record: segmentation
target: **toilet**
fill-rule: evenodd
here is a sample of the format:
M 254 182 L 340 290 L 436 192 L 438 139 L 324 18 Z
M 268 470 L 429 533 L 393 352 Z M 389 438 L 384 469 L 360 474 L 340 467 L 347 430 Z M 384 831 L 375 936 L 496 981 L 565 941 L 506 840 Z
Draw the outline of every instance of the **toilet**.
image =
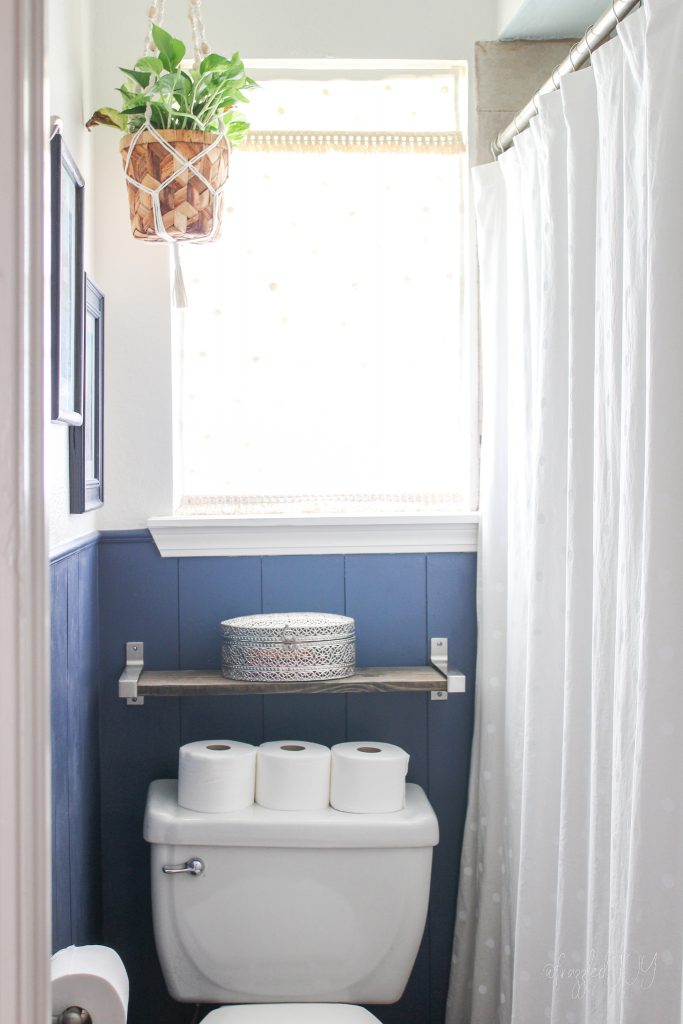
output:
M 427 915 L 433 847 L 438 843 L 438 822 L 422 788 L 408 783 L 404 810 L 382 814 L 353 814 L 329 808 L 313 811 L 276 811 L 254 805 L 242 811 L 220 814 L 191 811 L 177 805 L 177 780 L 157 780 L 149 786 L 143 836 L 151 846 L 152 903 L 155 943 L 169 994 L 179 1002 L 220 1005 L 204 1019 L 209 1024 L 370 1024 L 378 1019 L 358 1004 L 390 1004 L 401 998 L 417 955 Z
M 379 1019 L 362 1007 L 347 1005 L 298 1003 L 300 1004 L 277 1004 L 224 1007 L 213 1011 L 204 1018 L 203 1024 L 279 1024 L 335 1024 L 371 1024 Z

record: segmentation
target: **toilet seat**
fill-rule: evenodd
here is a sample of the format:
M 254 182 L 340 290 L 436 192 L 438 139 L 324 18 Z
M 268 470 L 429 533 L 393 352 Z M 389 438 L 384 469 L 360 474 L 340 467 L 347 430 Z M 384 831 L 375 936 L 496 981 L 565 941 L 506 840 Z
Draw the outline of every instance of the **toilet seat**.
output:
M 203 1024 L 374 1024 L 380 1024 L 377 1018 L 362 1007 L 343 1004 L 258 1004 L 223 1007 L 213 1011 L 204 1018 Z

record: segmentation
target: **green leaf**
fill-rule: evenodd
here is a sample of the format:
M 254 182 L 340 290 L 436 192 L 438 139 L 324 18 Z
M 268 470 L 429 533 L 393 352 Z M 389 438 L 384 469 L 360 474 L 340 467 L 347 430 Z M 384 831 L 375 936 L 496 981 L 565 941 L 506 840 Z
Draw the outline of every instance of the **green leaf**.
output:
M 226 131 L 227 135 L 231 142 L 236 143 L 242 142 L 246 136 L 248 131 L 248 126 L 244 127 L 237 127 L 241 123 L 236 122 L 227 127 Z
M 162 60 L 156 57 L 147 56 L 137 60 L 135 67 L 140 70 L 149 72 L 158 77 L 164 71 Z
M 155 102 L 151 104 L 151 123 L 154 128 L 161 129 L 170 127 L 169 120 L 169 112 L 163 103 Z
M 159 77 L 159 78 L 155 84 L 156 91 L 163 95 L 167 96 L 172 94 L 176 86 L 177 76 L 176 72 L 168 72 Z
M 153 127 L 159 129 L 164 129 L 168 127 L 169 113 L 167 109 L 162 103 L 156 102 L 152 102 L 148 104 L 150 108 L 150 122 Z M 131 117 L 130 130 L 140 127 L 144 122 L 147 111 L 147 105 L 140 105 L 136 107 L 131 107 L 125 110 L 125 117 Z
M 122 113 L 112 108 L 104 107 L 97 110 L 86 123 L 86 128 L 90 129 L 98 125 L 103 125 L 115 127 L 126 133 L 128 129 L 127 117 Z
M 173 39 L 173 56 L 174 66 L 178 68 L 184 57 L 186 52 L 186 48 L 183 42 L 177 39 Z
M 144 114 L 148 106 L 144 103 L 131 103 L 124 106 L 122 113 L 125 117 L 135 114 Z
M 185 47 L 181 40 L 176 39 L 169 33 L 154 23 L 152 29 L 153 40 L 159 52 L 160 59 L 164 67 L 168 71 L 174 71 L 178 66 L 182 60 L 185 54 Z
M 148 110 L 154 128 L 194 128 L 215 131 L 225 128 L 233 139 L 241 138 L 248 129 L 247 123 L 241 119 L 240 105 L 249 102 L 245 92 L 257 85 L 246 73 L 238 51 L 228 57 L 213 52 L 203 59 L 199 68 L 184 69 L 180 66 L 185 54 L 184 43 L 156 25 L 152 26 L 152 36 L 159 55 L 141 57 L 132 68 L 120 68 L 127 80 L 118 88 L 123 100 L 122 111 L 103 108 L 95 113 L 89 124 L 106 124 L 118 126 L 122 131 L 135 130 L 144 125 Z
M 133 81 L 144 89 L 149 85 L 151 75 L 148 71 L 144 71 L 129 69 L 120 66 L 119 70 L 121 71 Z
M 222 68 L 228 67 L 230 63 L 227 58 L 215 53 L 211 53 L 202 60 L 199 69 L 200 73 L 204 74 L 219 67 Z
M 188 97 L 193 88 L 194 84 L 192 79 L 185 71 L 181 71 L 178 77 L 176 91 L 184 97 Z
M 232 65 L 224 70 L 221 74 L 219 71 L 221 81 L 225 82 L 239 80 L 241 81 L 246 79 L 243 65 L 239 64 L 240 65 Z
M 119 91 L 126 101 L 130 101 L 139 102 L 141 94 L 139 91 L 134 91 L 125 83 L 116 90 Z
M 218 63 L 211 69 L 213 74 L 220 75 L 228 79 L 240 76 L 244 74 L 244 66 L 238 53 L 237 53 L 229 60 L 223 58 L 222 62 Z
M 231 96 L 237 95 L 243 87 L 244 79 L 242 76 L 241 78 L 222 82 L 221 85 L 214 90 L 216 95 Z
M 185 100 L 192 86 L 190 80 L 183 77 L 182 73 L 176 71 L 165 74 L 159 78 L 156 84 L 158 92 L 164 97 L 169 98 L 172 102 L 176 97 L 184 113 L 186 105 Z
M 172 36 L 158 25 L 152 24 L 152 35 L 154 43 L 159 53 L 159 57 L 164 68 L 168 71 L 172 70 L 172 56 L 173 52 L 172 45 Z

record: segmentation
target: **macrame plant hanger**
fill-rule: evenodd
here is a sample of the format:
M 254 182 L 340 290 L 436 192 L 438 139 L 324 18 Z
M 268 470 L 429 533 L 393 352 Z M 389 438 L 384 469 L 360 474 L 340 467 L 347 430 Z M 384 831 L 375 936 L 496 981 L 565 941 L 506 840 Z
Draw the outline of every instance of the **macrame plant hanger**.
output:
M 124 164 L 124 171 L 127 183 L 150 197 L 156 236 L 172 245 L 174 264 L 173 298 L 176 308 L 186 308 L 188 304 L 182 269 L 180 253 L 180 241 L 168 232 L 163 219 L 160 197 L 162 192 L 174 181 L 183 175 L 198 178 L 210 195 L 214 213 L 210 234 L 196 241 L 209 242 L 215 238 L 219 225 L 219 198 L 226 182 L 216 187 L 200 170 L 201 161 L 217 147 L 223 144 L 230 146 L 223 120 L 218 118 L 219 129 L 213 141 L 190 159 L 185 157 L 169 143 L 151 123 L 152 109 L 147 105 L 144 122 L 132 137 Z M 132 156 L 139 141 L 147 132 L 173 157 L 176 167 L 174 172 L 153 188 L 134 178 L 129 174 Z M 195 69 L 199 67 L 204 57 L 210 52 L 205 36 L 205 31 L 201 13 L 202 0 L 188 0 L 188 19 L 191 25 Z M 153 25 L 162 26 L 165 10 L 165 0 L 156 0 L 148 10 L 148 29 L 145 42 L 144 56 L 155 56 L 156 50 L 152 33 Z

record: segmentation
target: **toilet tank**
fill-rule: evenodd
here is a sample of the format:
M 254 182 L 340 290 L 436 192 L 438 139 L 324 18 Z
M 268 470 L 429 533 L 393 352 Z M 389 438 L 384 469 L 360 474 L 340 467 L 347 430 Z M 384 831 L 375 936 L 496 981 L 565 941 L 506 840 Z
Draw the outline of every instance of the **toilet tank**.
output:
M 169 993 L 177 1001 L 197 1003 L 319 1002 L 392 1003 L 401 997 L 417 955 L 427 914 L 433 846 L 438 842 L 438 822 L 422 788 L 408 783 L 405 809 L 387 814 L 350 814 L 330 808 L 312 812 L 274 811 L 256 805 L 239 812 L 207 814 L 178 807 L 176 780 L 157 780 L 149 787 L 143 836 L 151 845 L 152 906 L 156 946 Z M 202 861 L 202 874 L 165 874 L 163 866 L 184 864 L 192 860 Z

